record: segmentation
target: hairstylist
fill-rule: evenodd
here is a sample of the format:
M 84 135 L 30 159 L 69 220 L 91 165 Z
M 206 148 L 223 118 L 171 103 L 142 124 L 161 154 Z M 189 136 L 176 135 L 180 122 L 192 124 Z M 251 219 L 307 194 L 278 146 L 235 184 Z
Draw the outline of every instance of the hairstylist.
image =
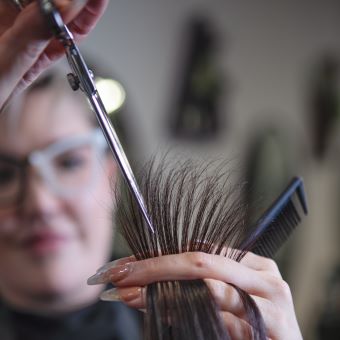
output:
M 98 298 L 103 288 L 87 286 L 86 279 L 95 269 L 110 258 L 112 243 L 112 202 L 110 185 L 115 178 L 116 166 L 107 150 L 105 141 L 82 96 L 73 96 L 66 81 L 57 69 L 46 74 L 27 89 L 36 77 L 63 54 L 57 42 L 50 40 L 35 2 L 30 4 L 20 14 L 9 1 L 0 0 L 0 106 L 3 111 L 0 115 L 0 339 L 5 340 L 38 340 L 42 339 L 67 340 L 88 339 L 115 340 L 140 339 L 140 332 L 135 313 L 120 303 L 112 304 L 100 302 Z M 105 9 L 108 1 L 91 0 L 87 1 L 57 1 L 77 40 L 84 37 L 93 27 Z M 41 160 L 30 164 L 33 158 Z
M 199 253 L 185 253 L 178 255 L 164 256 L 158 258 L 135 262 L 131 258 L 123 260 L 102 270 L 88 281 L 92 284 L 113 282 L 117 288 L 103 295 L 106 299 L 121 300 L 132 307 L 144 308 L 143 287 L 152 281 L 203 278 L 208 282 L 214 296 L 221 307 L 221 313 L 226 316 L 226 325 L 234 339 L 245 339 L 249 326 L 244 318 L 245 314 L 237 294 L 229 283 L 234 284 L 252 295 L 263 315 L 269 338 L 300 340 L 301 334 L 296 320 L 292 298 L 289 288 L 282 278 L 274 262 L 249 253 L 240 264 L 229 259 L 214 255 Z M 48 38 L 43 21 L 39 15 L 36 3 L 31 4 L 19 15 L 3 1 L 0 3 L 0 107 L 4 106 L 7 101 L 15 94 L 21 91 L 31 83 L 35 77 L 60 57 L 63 53 L 58 43 Z M 76 38 L 80 39 L 90 31 L 104 10 L 108 2 L 103 0 L 90 0 L 85 3 L 74 1 L 58 1 L 59 8 Z

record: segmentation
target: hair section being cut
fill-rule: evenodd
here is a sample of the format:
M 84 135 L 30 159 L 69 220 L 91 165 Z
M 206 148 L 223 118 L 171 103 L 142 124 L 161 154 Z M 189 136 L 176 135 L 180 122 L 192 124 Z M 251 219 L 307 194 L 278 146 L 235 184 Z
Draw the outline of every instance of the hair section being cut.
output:
M 179 161 L 168 156 L 158 160 L 153 159 L 146 167 L 139 180 L 140 185 L 155 232 L 151 232 L 127 188 L 116 194 L 119 198 L 118 220 L 127 243 L 138 260 L 159 256 L 187 252 L 201 252 L 226 256 L 233 259 L 242 259 L 240 246 L 247 232 L 247 227 L 244 223 L 246 207 L 242 200 L 242 184 L 231 184 L 230 166 L 227 162 L 202 164 L 192 161 Z M 220 310 L 203 280 L 155 282 L 146 287 L 145 340 L 164 340 L 177 339 L 182 340 L 231 339 L 220 315 Z M 248 338 L 262 340 L 266 339 L 264 323 L 260 312 L 251 296 L 239 288 L 235 287 L 243 303 L 247 321 L 251 326 Z

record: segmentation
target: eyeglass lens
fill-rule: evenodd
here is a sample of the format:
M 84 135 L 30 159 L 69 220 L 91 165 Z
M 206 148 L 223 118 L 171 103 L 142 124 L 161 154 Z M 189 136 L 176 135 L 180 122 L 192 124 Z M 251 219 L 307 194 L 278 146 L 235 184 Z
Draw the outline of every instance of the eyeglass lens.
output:
M 51 164 L 52 176 L 51 176 L 56 185 L 58 185 L 61 190 L 69 190 L 71 191 L 78 190 L 90 183 L 94 175 L 95 162 L 98 161 L 96 155 L 95 148 L 91 145 L 84 145 L 84 146 L 73 148 L 59 155 L 52 160 Z
M 56 194 L 65 195 L 71 195 L 87 188 L 94 182 L 97 174 L 97 166 L 99 166 L 99 151 L 91 142 L 83 145 L 75 147 L 71 147 L 67 150 L 57 154 L 52 157 L 46 162 L 38 166 L 38 171 L 41 175 L 50 189 Z M 0 208 L 8 208 L 9 205 L 14 205 L 18 203 L 24 194 L 26 182 L 31 179 L 26 172 L 30 168 L 4 159 L 0 159 Z

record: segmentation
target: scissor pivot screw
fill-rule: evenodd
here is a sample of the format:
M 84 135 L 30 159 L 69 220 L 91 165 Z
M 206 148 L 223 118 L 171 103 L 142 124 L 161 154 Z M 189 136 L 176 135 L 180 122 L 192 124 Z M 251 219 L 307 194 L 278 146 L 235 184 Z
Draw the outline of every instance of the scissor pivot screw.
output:
M 72 89 L 72 90 L 77 91 L 80 87 L 80 82 L 77 76 L 72 73 L 68 73 L 70 74 L 67 74 L 67 78 L 70 86 Z

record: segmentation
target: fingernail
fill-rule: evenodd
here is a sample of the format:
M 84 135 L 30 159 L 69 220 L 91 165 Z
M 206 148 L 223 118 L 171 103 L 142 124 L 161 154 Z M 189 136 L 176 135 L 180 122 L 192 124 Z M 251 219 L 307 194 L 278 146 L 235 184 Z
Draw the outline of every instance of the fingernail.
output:
M 130 263 L 126 263 L 128 264 L 121 265 L 117 265 L 105 271 L 100 271 L 95 274 L 89 278 L 88 277 L 87 283 L 88 285 L 92 285 L 118 282 L 124 278 L 129 274 L 130 270 Z
M 122 265 L 122 264 L 135 261 L 135 257 L 133 256 L 128 256 L 130 257 L 126 257 L 115 260 L 107 263 L 101 267 L 97 270 L 97 273 L 107 271 L 107 270 L 115 267 L 118 265 Z
M 97 272 L 97 273 L 87 279 L 87 284 L 89 285 L 93 285 L 107 283 L 108 277 L 108 273 L 106 272 Z
M 107 263 L 101 267 L 96 271 L 96 275 L 98 273 L 101 273 L 107 271 L 109 269 L 113 268 L 117 266 L 117 262 L 120 260 L 114 260 L 116 261 L 112 261 Z
M 101 293 L 100 298 L 101 300 L 106 301 L 120 301 L 127 302 L 132 301 L 140 297 L 141 297 L 141 288 L 139 287 L 134 287 L 130 288 L 126 288 L 123 290 L 118 289 L 120 288 L 113 288 L 105 291 Z
M 119 293 L 117 289 L 118 288 L 113 288 L 102 292 L 100 295 L 100 300 L 105 301 L 121 301 L 121 298 Z

